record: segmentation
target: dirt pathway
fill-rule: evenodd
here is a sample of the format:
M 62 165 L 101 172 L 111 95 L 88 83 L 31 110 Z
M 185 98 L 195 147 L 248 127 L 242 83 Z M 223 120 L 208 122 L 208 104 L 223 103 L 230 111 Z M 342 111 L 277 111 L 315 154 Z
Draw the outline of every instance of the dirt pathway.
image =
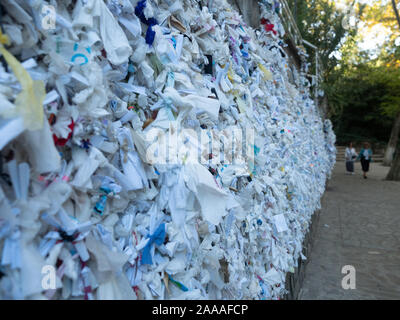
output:
M 322 203 L 322 208 L 312 251 L 305 272 L 305 279 L 298 299 L 400 299 L 400 182 L 388 182 L 383 180 L 389 169 L 377 164 L 372 164 L 369 179 L 363 180 L 360 165 L 356 163 L 356 172 L 355 176 L 344 175 L 344 163 L 339 162 L 336 166 Z M 356 289 L 346 290 L 342 288 L 342 280 L 345 275 L 341 271 L 344 265 L 354 266 L 356 273 Z

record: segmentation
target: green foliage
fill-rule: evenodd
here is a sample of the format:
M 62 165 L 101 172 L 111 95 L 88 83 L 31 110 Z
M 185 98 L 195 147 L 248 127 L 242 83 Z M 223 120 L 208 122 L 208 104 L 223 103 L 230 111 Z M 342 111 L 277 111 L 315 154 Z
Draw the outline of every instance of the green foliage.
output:
M 335 130 L 338 137 L 338 141 L 342 143 L 351 140 L 367 140 L 387 142 L 389 137 L 394 118 L 400 111 L 400 70 L 386 65 L 377 66 L 377 61 L 373 61 L 353 66 L 345 71 L 342 77 L 333 84 L 333 89 L 336 93 L 336 101 L 331 102 L 340 105 L 336 110 L 341 110 L 333 115 L 332 119 L 335 125 Z
M 377 68 L 376 71 L 378 74 L 379 80 L 386 86 L 387 90 L 386 94 L 383 96 L 383 100 L 381 104 L 381 109 L 383 114 L 393 119 L 397 116 L 400 111 L 400 69 L 396 68 L 386 66 L 386 67 Z
M 362 40 L 362 33 L 358 34 L 358 28 L 345 29 L 342 22 L 344 17 L 349 14 L 349 10 L 339 11 L 334 1 L 326 0 L 289 0 L 288 3 L 291 8 L 304 39 L 314 44 L 318 47 L 323 70 L 323 80 L 322 87 L 328 100 L 329 106 L 328 116 L 332 119 L 339 143 L 355 141 L 387 142 L 390 135 L 393 120 L 400 111 L 400 49 L 395 44 L 396 36 L 392 35 L 384 47 L 375 49 L 379 57 L 371 61 L 371 52 L 362 52 L 357 44 Z M 354 0 L 347 0 L 347 8 L 355 8 L 352 12 L 358 22 L 363 20 L 365 25 L 371 27 L 379 23 L 391 28 L 395 26 L 396 20 L 389 2 L 385 3 L 376 0 L 371 7 Z M 312 49 L 306 48 L 311 58 L 313 54 Z
M 323 70 L 324 80 L 337 65 L 338 61 L 336 57 L 331 54 L 340 48 L 346 36 L 354 34 L 356 32 L 354 29 L 350 30 L 345 29 L 342 22 L 347 12 L 342 12 L 337 9 L 333 1 L 326 0 L 289 0 L 288 4 L 295 16 L 296 21 L 303 38 L 318 47 Z M 312 57 L 315 55 L 311 48 L 306 47 L 307 53 Z

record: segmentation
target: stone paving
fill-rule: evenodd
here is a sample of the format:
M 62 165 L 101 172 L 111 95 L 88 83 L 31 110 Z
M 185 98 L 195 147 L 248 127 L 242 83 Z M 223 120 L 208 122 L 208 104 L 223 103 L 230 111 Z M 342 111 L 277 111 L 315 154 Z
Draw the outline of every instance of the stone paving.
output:
M 338 162 L 336 166 L 322 202 L 322 207 L 312 249 L 306 266 L 304 282 L 299 294 L 299 299 L 306 300 L 332 299 L 336 300 L 363 299 L 400 299 L 400 182 L 391 182 L 383 180 L 389 169 L 378 164 L 372 163 L 368 179 L 363 179 L 359 162 L 355 164 L 356 175 L 351 176 L 345 174 L 345 166 L 343 162 Z M 346 290 L 342 288 L 342 280 L 344 276 L 341 268 L 346 265 L 353 265 L 356 270 L 356 289 L 350 289 Z

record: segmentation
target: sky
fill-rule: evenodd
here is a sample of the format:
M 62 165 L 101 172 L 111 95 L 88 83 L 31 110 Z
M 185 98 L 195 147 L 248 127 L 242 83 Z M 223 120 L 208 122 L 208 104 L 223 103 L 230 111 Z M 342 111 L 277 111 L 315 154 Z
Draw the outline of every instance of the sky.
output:
M 391 30 L 379 24 L 376 25 L 371 28 L 366 27 L 361 20 L 360 26 L 360 32 L 364 41 L 359 43 L 359 47 L 363 50 L 367 51 L 369 50 L 373 50 L 383 45 L 388 36 L 390 36 Z M 375 0 L 358 0 L 358 3 L 371 5 L 377 1 Z M 380 0 L 381 4 L 385 4 L 389 2 L 389 0 Z
M 359 48 L 364 51 L 370 51 L 371 58 L 377 55 L 373 52 L 383 45 L 391 33 L 391 30 L 387 28 L 380 24 L 377 24 L 372 27 L 368 27 L 363 21 L 358 21 L 358 25 L 359 33 L 362 39 L 358 44 Z M 378 1 L 384 4 L 388 3 L 392 0 L 356 0 L 358 3 L 363 4 L 372 5 Z M 335 1 L 337 8 L 344 10 L 348 9 L 348 4 L 349 0 L 339 0 Z M 357 23 L 356 19 L 351 17 L 351 12 L 349 18 L 346 22 L 350 27 L 354 27 Z M 338 53 L 333 54 L 339 58 Z M 400 37 L 397 44 L 400 45 Z
M 365 27 L 364 26 L 360 28 L 360 33 L 363 39 L 363 41 L 358 44 L 361 49 L 366 51 L 369 50 L 373 50 L 383 45 L 388 36 L 390 35 L 391 31 L 383 26 L 379 24 L 377 24 L 371 28 Z

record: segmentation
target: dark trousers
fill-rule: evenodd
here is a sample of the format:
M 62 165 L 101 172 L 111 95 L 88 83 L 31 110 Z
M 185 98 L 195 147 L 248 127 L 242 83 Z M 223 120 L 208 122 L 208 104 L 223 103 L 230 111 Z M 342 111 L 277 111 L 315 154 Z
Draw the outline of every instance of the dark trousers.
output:
M 349 172 L 354 172 L 354 162 L 352 161 L 346 161 L 346 170 Z
M 368 172 L 369 170 L 370 160 L 367 160 L 364 158 L 361 159 L 361 164 L 363 172 Z

